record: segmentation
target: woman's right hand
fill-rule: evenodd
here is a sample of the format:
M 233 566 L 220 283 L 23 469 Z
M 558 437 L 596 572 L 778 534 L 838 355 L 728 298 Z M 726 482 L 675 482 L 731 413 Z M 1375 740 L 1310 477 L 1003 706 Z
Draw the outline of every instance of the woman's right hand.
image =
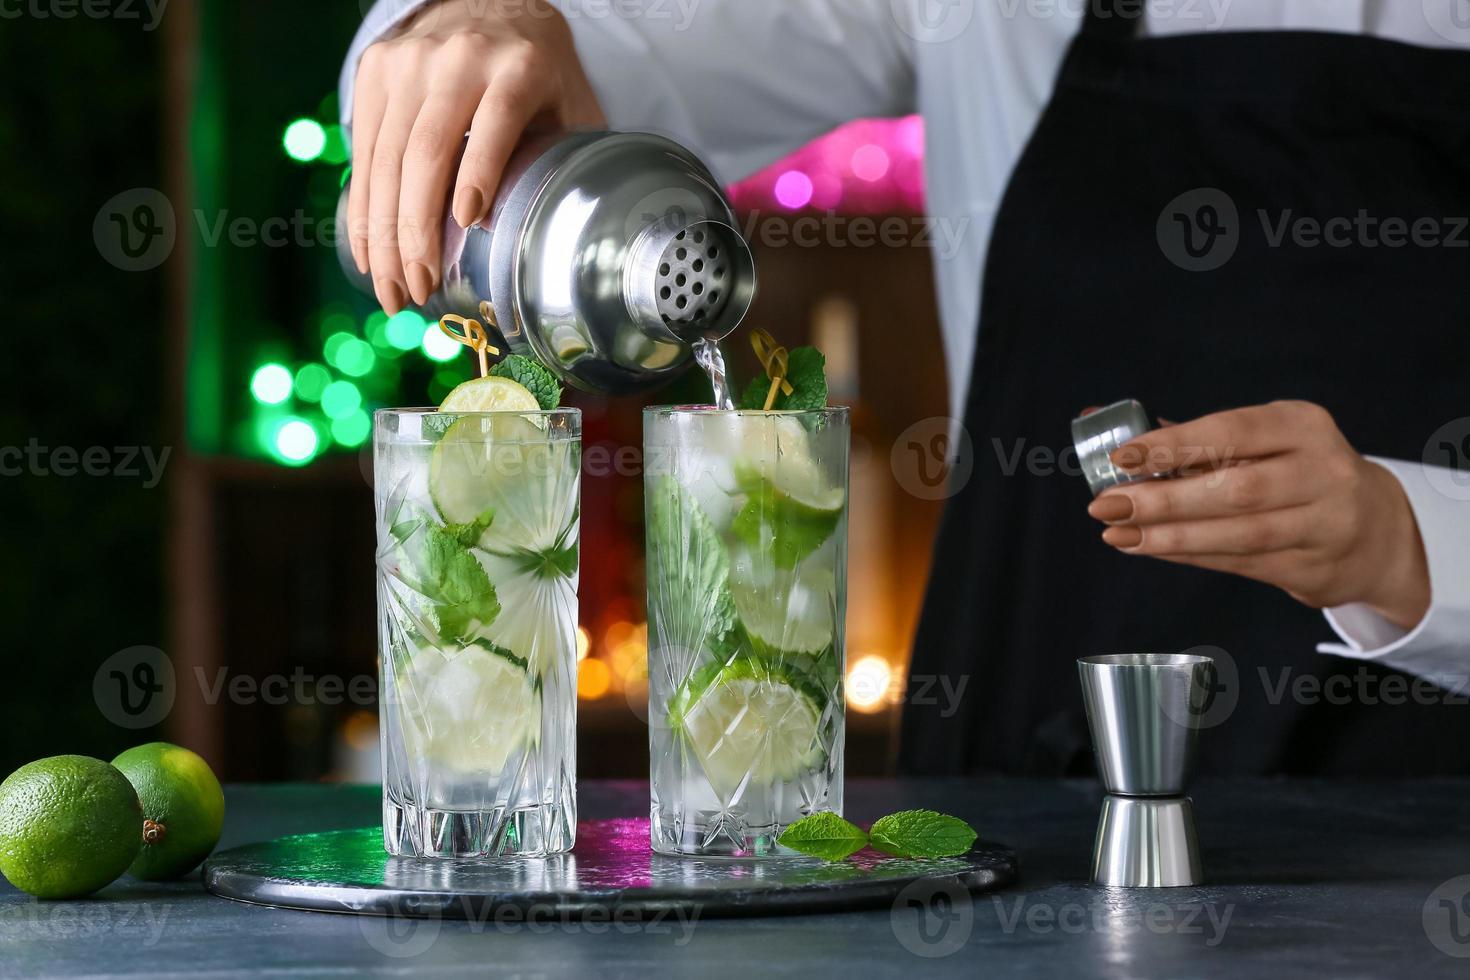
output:
M 560 127 L 603 125 L 603 115 L 580 63 L 565 19 L 545 0 L 524 0 L 508 5 L 472 0 L 434 0 L 403 24 L 395 34 L 369 47 L 360 61 L 355 89 L 352 140 L 353 170 L 349 200 L 348 233 L 354 260 L 360 272 L 371 276 L 379 303 L 391 315 L 412 301 L 421 305 L 439 286 L 445 203 L 452 199 L 453 218 L 465 229 L 486 220 L 507 160 L 525 130 L 533 124 Z

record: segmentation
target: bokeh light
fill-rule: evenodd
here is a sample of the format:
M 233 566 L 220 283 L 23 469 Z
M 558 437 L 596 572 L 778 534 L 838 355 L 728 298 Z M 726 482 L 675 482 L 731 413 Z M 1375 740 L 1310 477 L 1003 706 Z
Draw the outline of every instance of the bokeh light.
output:
M 315 363 L 308 363 L 299 368 L 294 379 L 294 390 L 297 397 L 306 402 L 319 402 L 323 393 L 332 380 L 331 375 L 325 366 Z
M 793 170 L 782 174 L 775 183 L 774 193 L 778 202 L 784 207 L 794 210 L 807 206 L 811 202 L 813 195 L 813 184 L 811 178 L 801 171 Z
M 811 182 L 810 198 L 802 207 L 836 211 L 849 215 L 922 214 L 925 206 L 924 161 L 924 124 L 918 116 L 896 119 L 865 119 L 844 125 L 727 189 L 737 207 L 746 211 L 791 209 L 789 202 L 805 196 L 801 182 L 786 175 L 799 172 Z
M 446 335 L 436 322 L 426 327 L 421 336 L 422 349 L 428 358 L 437 362 L 446 362 L 454 359 L 464 349 L 460 343 Z
M 875 144 L 865 144 L 854 151 L 851 161 L 852 172 L 860 179 L 870 182 L 882 180 L 889 173 L 890 161 L 888 153 L 881 147 Z
M 263 404 L 272 405 L 280 404 L 290 397 L 293 389 L 293 378 L 289 369 L 278 363 L 268 363 L 258 367 L 252 375 L 250 389 L 255 399 Z
M 331 432 L 334 440 L 345 447 L 354 448 L 363 445 L 371 435 L 372 420 L 366 411 L 358 410 L 343 417 L 334 419 L 331 425 Z
M 339 380 L 328 385 L 321 395 L 321 407 L 324 414 L 333 419 L 342 419 L 354 413 L 361 407 L 362 401 L 361 391 L 351 381 Z
M 848 670 L 846 681 L 846 696 L 848 704 L 860 712 L 870 713 L 882 710 L 886 703 L 889 688 L 894 678 L 893 669 L 885 658 L 874 653 L 859 658 Z
M 576 631 L 577 639 L 577 658 L 579 662 L 586 659 L 590 651 L 591 640 L 589 631 L 583 626 L 579 626 Z
M 315 428 L 309 423 L 300 419 L 294 418 L 284 421 L 276 431 L 274 442 L 274 451 L 279 458 L 290 464 L 299 465 L 310 461 L 317 453 L 320 446 L 320 440 Z
M 389 345 L 402 351 L 408 351 L 419 347 L 424 337 L 427 324 L 424 318 L 413 310 L 404 310 L 387 319 L 384 334 L 386 340 Z
M 611 686 L 612 673 L 607 664 L 598 659 L 589 657 L 579 664 L 577 685 L 579 698 L 586 700 L 596 700 L 607 694 Z
M 302 118 L 294 121 L 286 128 L 283 138 L 283 145 L 288 156 L 299 162 L 308 163 L 319 159 L 327 147 L 328 139 L 326 132 L 320 123 L 312 119 Z

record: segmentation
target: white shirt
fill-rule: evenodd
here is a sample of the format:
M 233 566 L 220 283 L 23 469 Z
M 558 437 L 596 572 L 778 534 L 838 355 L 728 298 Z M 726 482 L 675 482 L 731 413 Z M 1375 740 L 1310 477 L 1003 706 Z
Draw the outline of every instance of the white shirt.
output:
M 926 121 L 926 192 L 931 221 L 945 223 L 933 258 L 951 397 L 960 415 L 977 335 L 980 282 L 994 216 L 1014 166 L 1048 99 L 1062 59 L 1081 22 L 1088 0 L 554 0 L 570 23 L 579 54 L 612 127 L 662 132 L 692 148 L 728 183 L 747 176 L 829 130 L 855 118 L 921 113 Z M 1381 461 L 1403 484 L 1425 542 L 1433 593 L 1431 609 L 1414 631 L 1402 631 L 1359 605 L 1329 610 L 1326 617 L 1343 641 L 1318 647 L 1322 652 L 1373 660 L 1459 688 L 1470 673 L 1470 487 L 1462 495 L 1447 472 L 1413 462 Z M 1144 32 L 1157 35 L 1224 30 L 1308 30 L 1367 33 L 1421 45 L 1470 47 L 1470 21 L 1460 0 L 1149 0 Z M 350 122 L 353 78 L 361 52 L 427 0 L 377 0 L 343 66 L 341 97 L 345 123 Z

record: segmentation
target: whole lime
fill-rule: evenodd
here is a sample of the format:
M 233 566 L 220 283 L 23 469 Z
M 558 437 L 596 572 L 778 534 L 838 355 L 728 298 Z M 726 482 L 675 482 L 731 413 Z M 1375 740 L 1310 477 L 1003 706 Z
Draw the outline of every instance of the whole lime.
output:
M 15 887 L 41 898 L 74 898 L 94 892 L 122 875 L 141 848 L 141 816 L 139 798 L 126 776 L 102 760 L 84 756 L 64 755 L 34 761 L 13 772 L 0 786 L 0 870 Z
M 143 880 L 165 880 L 185 875 L 209 855 L 220 838 L 224 812 L 223 789 L 207 763 L 197 753 L 170 743 L 154 742 L 128 749 L 112 761 L 136 789 L 143 810 L 142 847 L 128 871 Z

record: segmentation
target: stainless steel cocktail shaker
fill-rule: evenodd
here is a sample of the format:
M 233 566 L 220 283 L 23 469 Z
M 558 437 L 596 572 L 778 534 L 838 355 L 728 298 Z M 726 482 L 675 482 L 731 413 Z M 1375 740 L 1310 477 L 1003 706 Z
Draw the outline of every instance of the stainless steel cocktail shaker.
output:
M 692 362 L 691 344 L 704 339 L 721 339 L 735 329 L 751 306 L 756 284 L 754 262 L 728 202 L 709 170 L 687 149 L 668 139 L 645 133 L 573 132 L 528 139 L 513 157 L 505 173 L 486 228 L 459 229 L 451 217 L 446 220 L 442 287 L 420 311 L 435 320 L 447 314 L 483 319 L 487 302 L 501 337 L 511 351 L 536 357 L 572 387 L 611 394 L 648 390 L 672 379 Z M 339 261 L 350 280 L 371 296 L 372 283 L 357 271 L 346 234 L 338 237 Z M 339 202 L 339 227 L 345 227 L 347 194 Z

